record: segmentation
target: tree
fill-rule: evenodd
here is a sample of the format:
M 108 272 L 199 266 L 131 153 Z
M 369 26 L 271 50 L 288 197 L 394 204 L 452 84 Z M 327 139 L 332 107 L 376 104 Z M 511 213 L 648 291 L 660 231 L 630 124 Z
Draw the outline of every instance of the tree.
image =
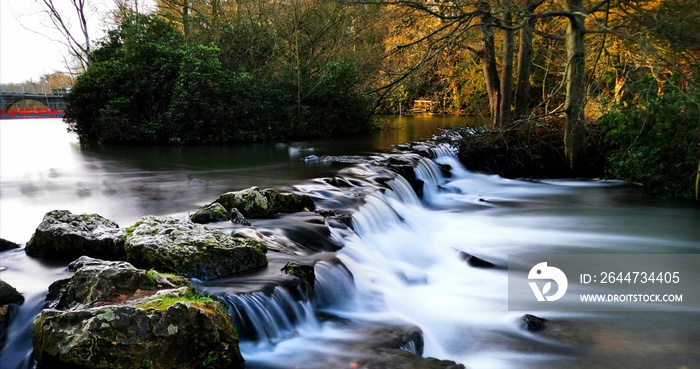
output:
M 406 44 L 424 43 L 426 51 L 420 64 L 426 63 L 426 59 L 436 57 L 438 53 L 430 51 L 438 49 L 447 50 L 464 41 L 469 30 L 478 29 L 480 34 L 480 46 L 467 46 L 481 62 L 491 115 L 491 125 L 497 128 L 512 120 L 511 105 L 514 45 L 514 31 L 521 30 L 520 47 L 518 62 L 516 97 L 516 111 L 522 118 L 529 103 L 529 80 L 532 63 L 531 38 L 537 19 L 561 17 L 567 20 L 567 30 L 565 34 L 567 58 L 565 73 L 565 104 L 558 112 L 565 115 L 564 141 L 566 160 L 573 171 L 579 170 L 586 161 L 585 116 L 587 79 L 585 36 L 587 32 L 585 22 L 593 22 L 601 31 L 609 31 L 595 19 L 595 14 L 608 5 L 609 0 L 603 0 L 591 6 L 586 7 L 583 0 L 560 0 L 554 9 L 535 12 L 543 1 L 530 1 L 524 4 L 510 1 L 497 2 L 482 0 L 458 3 L 423 0 L 377 0 L 370 3 L 403 6 L 420 11 L 440 21 L 440 25 L 428 34 Z M 499 70 L 496 44 L 498 31 L 502 32 L 503 52 Z
M 71 55 L 75 57 L 81 64 L 82 70 L 86 70 L 89 64 L 91 49 L 91 39 L 88 24 L 88 20 L 89 16 L 92 11 L 88 5 L 87 0 L 70 0 L 70 9 L 63 8 L 63 5 L 57 5 L 54 0 L 38 0 L 43 7 L 54 27 L 64 39 L 65 45 L 69 48 Z M 74 20 L 78 22 L 79 32 L 76 32 L 73 22 Z
M 369 118 L 370 107 L 366 99 L 359 94 L 356 68 L 352 62 L 334 62 L 327 53 L 334 50 L 323 46 L 317 37 L 309 44 L 299 35 L 299 47 L 317 48 L 317 52 L 307 54 L 315 56 L 318 60 L 304 59 L 305 64 L 282 64 L 279 70 L 267 67 L 245 71 L 239 66 L 231 65 L 229 70 L 219 58 L 220 50 L 215 46 L 185 42 L 185 36 L 167 20 L 159 16 L 132 14 L 125 16 L 119 27 L 109 32 L 109 37 L 92 53 L 88 70 L 79 77 L 67 100 L 69 104 L 65 118 L 71 130 L 77 133 L 81 142 L 101 144 L 217 144 L 233 142 L 315 137 L 366 132 L 372 128 Z M 275 74 L 275 77 L 253 78 L 264 73 Z M 320 35 L 312 31 L 309 23 L 306 28 L 307 35 Z
M 173 85 L 177 78 L 182 57 L 182 35 L 161 18 L 133 14 L 125 18 L 118 29 L 110 31 L 107 39 L 91 54 L 89 67 L 77 80 L 71 92 L 66 98 L 68 105 L 64 115 L 70 130 L 77 133 L 81 143 L 154 143 L 166 140 L 167 132 L 162 124 L 172 97 Z

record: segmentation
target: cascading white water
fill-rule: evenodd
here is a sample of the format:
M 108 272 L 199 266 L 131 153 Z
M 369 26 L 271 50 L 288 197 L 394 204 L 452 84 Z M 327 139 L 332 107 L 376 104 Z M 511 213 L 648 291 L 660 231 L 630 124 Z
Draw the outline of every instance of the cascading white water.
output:
M 493 363 L 498 355 L 481 346 L 491 338 L 485 335 L 464 340 L 463 334 L 471 336 L 481 327 L 488 326 L 491 332 L 501 330 L 512 332 L 516 316 L 508 313 L 504 299 L 507 279 L 504 272 L 470 268 L 460 257 L 460 251 L 487 256 L 493 251 L 481 249 L 481 242 L 472 243 L 469 239 L 479 239 L 484 232 L 499 232 L 502 228 L 487 219 L 472 217 L 467 213 L 435 210 L 424 207 L 405 179 L 399 176 L 386 182 L 386 188 L 377 187 L 364 197 L 365 202 L 352 216 L 352 230 L 338 229 L 331 230 L 332 238 L 345 246 L 336 254 L 343 267 L 323 262 L 316 264 L 317 286 L 316 307 L 341 318 L 354 321 L 403 322 L 416 325 L 423 330 L 425 355 L 449 359 L 474 365 Z M 316 337 L 338 334 L 335 329 L 316 323 L 314 330 L 304 330 L 294 326 L 293 320 L 279 317 L 285 310 L 270 305 L 270 301 L 261 294 L 238 296 L 244 303 L 236 302 L 239 314 L 250 314 L 259 341 L 275 343 L 287 339 L 273 350 L 278 355 L 285 355 L 290 347 L 297 349 Z M 466 172 L 447 150 L 443 157 L 452 168 L 453 177 L 447 182 L 434 160 L 421 158 L 415 168 L 416 176 L 425 182 L 423 201 L 441 203 L 443 196 L 460 196 L 460 191 L 441 192 L 441 187 L 476 175 Z M 245 353 L 254 361 L 274 355 L 253 350 Z M 402 348 L 408 351 L 418 350 L 408 341 Z M 499 368 L 507 365 L 497 360 Z M 485 362 L 480 357 L 489 357 Z M 342 335 L 353 335 L 347 331 Z
M 387 196 L 391 197 L 397 200 L 407 204 L 418 206 L 420 205 L 420 200 L 408 182 L 405 178 L 399 175 L 395 178 L 391 180 L 386 182 L 386 185 L 393 191 L 387 192 Z
M 304 365 L 304 361 L 326 356 L 347 359 L 349 347 L 364 347 L 363 324 L 371 326 L 394 322 L 418 326 L 424 335 L 419 349 L 415 341 L 407 341 L 399 347 L 407 351 L 463 363 L 472 368 L 505 368 L 538 367 L 570 349 L 565 344 L 545 340 L 522 329 L 519 322 L 523 312 L 509 312 L 507 305 L 507 274 L 503 268 L 487 269 L 470 267 L 463 259 L 463 253 L 477 256 L 501 266 L 506 266 L 508 253 L 544 252 L 566 248 L 568 252 L 587 250 L 605 240 L 607 246 L 621 251 L 632 245 L 648 245 L 651 241 L 629 235 L 617 239 L 591 231 L 567 227 L 568 222 L 547 213 L 523 216 L 517 211 L 507 211 L 511 206 L 531 206 L 542 200 L 571 195 L 571 186 L 599 186 L 584 182 L 560 184 L 556 181 L 541 183 L 512 180 L 468 172 L 449 151 L 434 160 L 421 158 L 415 169 L 416 177 L 424 182 L 423 200 L 417 197 L 406 180 L 400 176 L 386 181 L 386 173 L 378 173 L 384 186 L 372 181 L 372 166 L 364 165 L 346 171 L 364 179 L 342 196 L 353 197 L 360 193 L 365 203 L 352 213 L 352 227 L 331 228 L 331 239 L 344 247 L 335 254 L 335 260 L 316 262 L 316 295 L 312 304 L 293 302 L 324 316 L 322 320 L 299 318 L 293 309 L 268 306 L 280 303 L 261 295 L 242 297 L 245 313 L 254 315 L 258 340 L 245 342 L 241 346 L 247 361 L 255 368 L 281 368 Z M 313 191 L 327 195 L 339 192 L 333 188 L 319 185 Z M 451 167 L 451 175 L 446 180 L 436 162 Z M 545 347 L 549 351 L 534 356 L 531 350 L 518 347 Z M 561 319 L 580 319 L 580 315 L 557 313 Z M 316 363 L 308 367 L 320 368 L 324 365 Z M 289 316 L 285 319 L 277 316 L 285 312 Z
M 452 157 L 456 156 L 456 152 L 457 152 L 456 148 L 450 145 L 443 143 L 432 146 L 430 149 L 430 152 L 433 158 Z
M 237 295 L 233 294 L 225 294 L 224 299 L 228 304 L 237 327 L 245 331 L 241 333 L 244 339 L 254 340 L 259 343 L 269 344 L 273 345 L 294 336 L 299 328 L 305 326 L 311 328 L 319 326 L 310 302 L 302 300 L 296 300 L 285 288 L 278 286 L 268 295 L 262 292 L 245 293 Z
M 438 194 L 440 187 L 445 184 L 445 179 L 436 163 L 432 160 L 425 158 L 420 158 L 414 170 L 415 170 L 416 178 L 421 180 L 424 182 L 423 193 L 423 199 L 429 202 Z
M 315 266 L 314 304 L 316 308 L 326 312 L 330 312 L 338 310 L 342 311 L 352 309 L 356 298 L 356 292 L 353 277 L 344 265 L 339 262 L 335 262 L 319 261 Z

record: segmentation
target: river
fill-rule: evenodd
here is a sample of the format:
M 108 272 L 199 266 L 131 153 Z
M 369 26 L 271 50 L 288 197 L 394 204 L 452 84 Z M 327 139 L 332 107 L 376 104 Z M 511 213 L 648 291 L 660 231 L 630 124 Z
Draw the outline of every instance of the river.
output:
M 251 292 L 256 276 L 230 277 L 200 285 L 228 302 L 233 319 L 245 324 L 241 348 L 249 368 L 311 368 L 352 367 L 355 359 L 371 352 L 373 327 L 391 324 L 418 326 L 424 334 L 423 356 L 456 361 L 475 368 L 700 368 L 700 311 L 669 312 L 535 312 L 555 323 L 554 329 L 531 333 L 521 326 L 522 311 L 508 311 L 508 277 L 505 269 L 470 268 L 459 255 L 462 251 L 505 266 L 510 253 L 583 253 L 700 254 L 700 211 L 688 201 L 645 199 L 636 188 L 614 181 L 561 180 L 521 181 L 467 172 L 446 149 L 433 160 L 422 159 L 416 173 L 426 184 L 421 199 L 400 178 L 388 181 L 382 169 L 369 164 L 328 164 L 322 160 L 325 155 L 391 156 L 393 145 L 436 134 L 438 126 L 467 123 L 456 117 L 415 116 L 398 118 L 396 128 L 363 138 L 213 147 L 117 147 L 94 149 L 81 148 L 59 119 L 0 121 L 0 237 L 20 243 L 26 242 L 46 212 L 55 209 L 101 214 L 125 227 L 147 214 L 182 217 L 225 192 L 259 185 L 310 194 L 321 208 L 350 211 L 353 227 L 331 226 L 329 235 L 318 230 L 322 217 L 309 215 L 286 216 L 276 220 L 253 220 L 253 227 L 296 243 L 305 257 L 316 263 L 317 289 L 315 301 L 297 301 L 279 287 L 267 293 Z M 21 249 L 0 253 L 0 276 L 24 294 L 26 302 L 15 311 L 0 352 L 0 368 L 32 368 L 30 323 L 40 310 L 49 283 L 69 275 L 64 264 L 28 258 Z M 451 166 L 451 176 L 443 177 L 435 162 Z M 679 266 L 681 273 L 694 273 L 698 267 Z M 232 225 L 216 225 L 226 231 Z

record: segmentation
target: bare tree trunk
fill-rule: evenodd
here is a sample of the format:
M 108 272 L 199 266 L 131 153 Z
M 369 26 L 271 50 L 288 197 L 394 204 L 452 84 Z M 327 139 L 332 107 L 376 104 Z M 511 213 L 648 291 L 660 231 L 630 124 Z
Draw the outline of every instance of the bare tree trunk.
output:
M 584 16 L 576 14 L 584 11 L 583 0 L 566 0 L 566 10 L 575 14 L 570 15 L 566 35 L 566 47 L 568 62 L 566 78 L 566 95 L 565 108 L 566 116 L 564 140 L 565 146 L 565 157 L 570 168 L 575 171 L 579 170 L 586 158 L 585 127 L 585 121 L 584 112 L 586 100 L 585 47 L 584 33 L 585 35 Z
M 530 93 L 530 79 L 533 62 L 532 58 L 533 52 L 532 44 L 534 28 L 537 21 L 536 17 L 531 17 L 526 20 L 526 24 L 520 29 L 519 36 L 519 43 L 517 63 L 517 76 L 515 98 L 515 116 L 521 118 L 527 116 L 529 108 L 531 94 Z M 526 11 L 526 16 L 533 13 L 538 6 L 542 4 L 543 0 L 535 0 L 527 4 Z
M 515 99 L 515 113 L 516 117 L 522 117 L 527 116 L 530 102 L 530 78 L 532 66 L 532 42 L 534 26 L 536 22 L 536 18 L 529 18 L 525 26 L 519 30 L 519 48 L 517 62 L 518 67 L 517 71 L 517 75 Z
M 503 49 L 503 53 L 501 69 L 500 93 L 501 97 L 500 102 L 499 111 L 500 117 L 502 122 L 509 122 L 512 120 L 511 107 L 512 95 L 513 77 L 514 41 L 514 34 L 513 30 L 505 29 L 504 32 Z M 510 9 L 510 4 L 507 3 L 506 7 L 506 11 L 504 15 L 504 20 L 507 25 L 510 25 L 512 21 L 512 15 Z
M 182 6 L 182 14 L 183 32 L 185 37 L 187 38 L 190 34 L 189 13 L 189 5 L 188 0 L 184 0 Z
M 500 85 L 497 65 L 495 51 L 494 28 L 491 24 L 492 20 L 490 15 L 487 15 L 482 18 L 483 25 L 481 27 L 483 46 L 480 57 L 485 80 L 486 87 L 488 95 L 492 126 L 497 127 L 501 127 L 500 104 L 501 97 L 500 92 Z

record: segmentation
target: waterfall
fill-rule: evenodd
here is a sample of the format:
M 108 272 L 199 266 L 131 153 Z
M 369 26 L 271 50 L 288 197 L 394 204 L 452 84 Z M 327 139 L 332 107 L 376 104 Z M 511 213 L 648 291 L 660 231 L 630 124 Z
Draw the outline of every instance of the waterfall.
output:
M 412 205 L 420 206 L 420 200 L 411 186 L 405 178 L 401 175 L 397 175 L 396 178 L 386 182 L 386 184 L 392 191 L 387 192 L 387 195 L 392 197 L 401 202 Z
M 429 159 L 424 158 L 420 158 L 414 170 L 417 178 L 424 181 L 423 196 L 424 199 L 429 202 L 434 198 L 439 191 L 439 188 L 445 184 L 445 179 L 441 172 L 441 170 L 435 162 Z
M 503 254 L 495 247 L 533 236 L 521 229 L 511 232 L 494 219 L 469 212 L 453 212 L 451 206 L 427 207 L 421 203 L 438 204 L 471 201 L 470 188 L 478 183 L 485 189 L 498 189 L 491 177 L 470 173 L 451 155 L 443 155 L 437 160 L 451 167 L 452 176 L 446 180 L 438 165 L 432 159 L 420 158 L 414 170 L 417 178 L 425 183 L 423 202 L 418 198 L 404 177 L 396 175 L 387 180 L 384 172 L 367 164 L 355 166 L 344 172 L 364 181 L 355 180 L 351 191 L 344 187 L 340 190 L 331 183 L 318 181 L 309 192 L 323 198 L 341 196 L 359 200 L 362 204 L 351 212 L 351 227 L 329 224 L 331 240 L 344 246 L 330 258 L 323 254 L 315 264 L 316 283 L 313 301 L 298 301 L 285 289 L 278 287 L 269 295 L 261 292 L 226 296 L 234 322 L 241 332 L 242 346 L 248 361 L 256 368 L 280 368 L 304 363 L 303 355 L 309 355 L 308 367 L 323 367 L 312 363 L 329 353 L 341 357 L 348 351 L 347 340 L 370 341 L 372 336 L 364 337 L 360 327 L 387 324 L 408 325 L 420 328 L 422 337 L 410 339 L 396 347 L 415 354 L 475 363 L 492 337 L 473 333 L 488 327 L 488 332 L 512 331 L 511 316 L 504 319 L 506 279 L 502 270 L 474 269 L 461 259 L 460 251 L 486 256 Z M 491 244 L 483 241 L 487 235 L 500 235 Z M 471 339 L 463 340 L 466 331 Z
M 229 305 L 229 312 L 243 340 L 253 340 L 273 345 L 281 341 L 295 336 L 300 326 L 314 327 L 318 325 L 312 305 L 309 301 L 297 301 L 290 292 L 281 286 L 276 286 L 270 295 L 260 292 L 246 293 L 237 295 L 229 293 L 225 295 L 223 299 Z
M 441 143 L 430 148 L 431 157 L 435 159 L 443 157 L 456 157 L 457 150 L 454 146 L 447 144 Z
M 352 225 L 355 232 L 359 234 L 379 232 L 384 229 L 393 225 L 401 223 L 401 219 L 395 210 L 389 204 L 381 194 L 376 193 L 368 195 L 365 199 L 366 203 L 362 206 L 358 212 L 353 215 L 352 220 Z
M 315 266 L 314 304 L 316 308 L 324 311 L 339 310 L 346 310 L 350 309 L 354 306 L 356 295 L 356 290 L 353 277 L 349 270 L 339 261 L 332 262 L 324 261 L 319 261 Z

